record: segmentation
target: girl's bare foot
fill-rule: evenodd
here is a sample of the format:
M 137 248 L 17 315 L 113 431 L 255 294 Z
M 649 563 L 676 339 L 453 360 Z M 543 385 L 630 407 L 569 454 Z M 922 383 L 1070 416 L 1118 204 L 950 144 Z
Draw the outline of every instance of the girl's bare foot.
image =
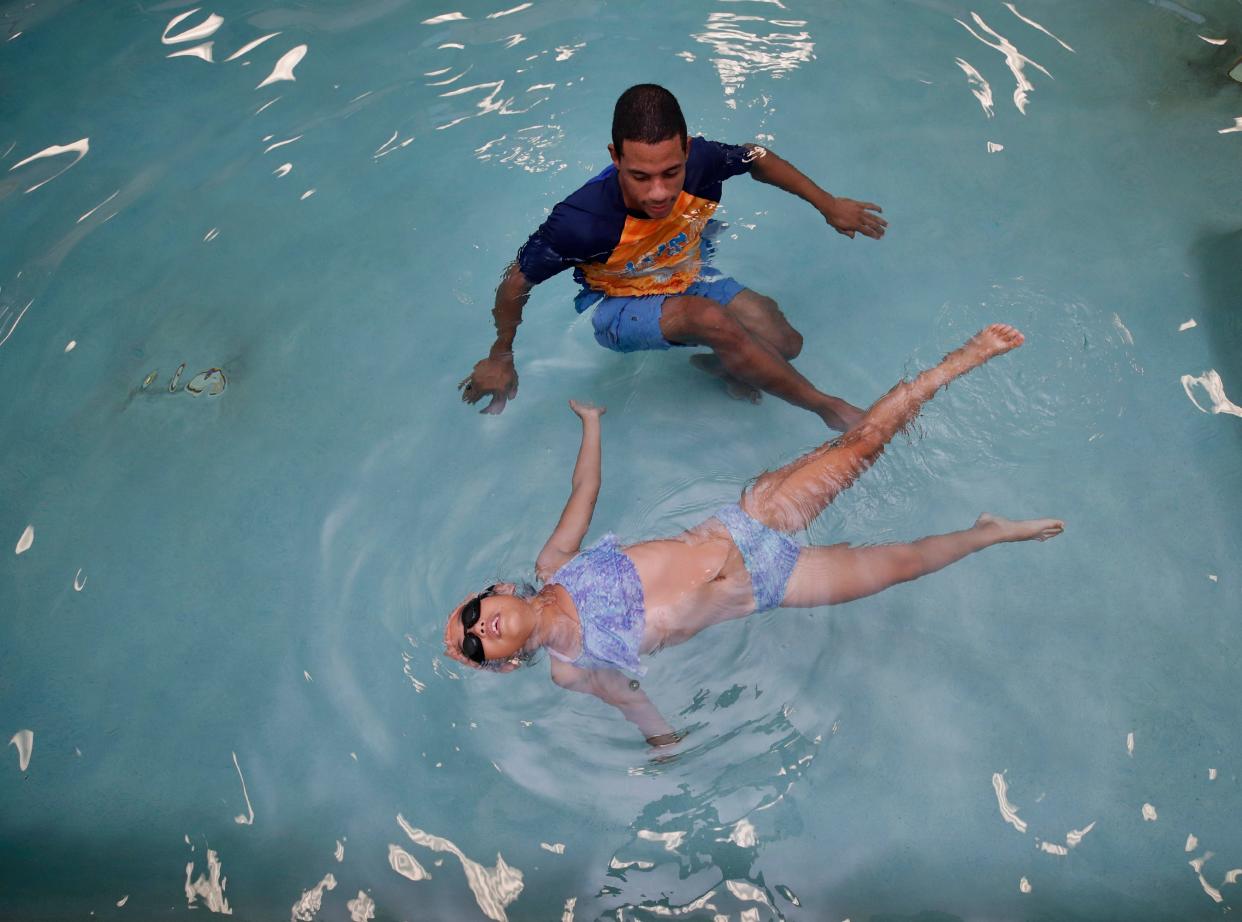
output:
M 983 364 L 992 358 L 1012 350 L 1022 345 L 1024 341 L 1024 335 L 1011 325 L 997 323 L 989 325 L 974 336 L 961 347 L 948 355 L 937 369 L 941 374 L 956 377 Z
M 996 543 L 1034 540 L 1045 541 L 1062 533 L 1065 524 L 1061 520 L 1046 518 L 1014 521 L 985 512 L 980 515 L 975 524 L 976 529 L 995 530 L 997 534 Z
M 963 348 L 967 350 L 974 348 L 982 352 L 981 362 L 1009 351 L 1020 346 L 1024 343 L 1024 335 L 1014 327 L 1007 324 L 996 323 L 988 326 L 971 338 Z

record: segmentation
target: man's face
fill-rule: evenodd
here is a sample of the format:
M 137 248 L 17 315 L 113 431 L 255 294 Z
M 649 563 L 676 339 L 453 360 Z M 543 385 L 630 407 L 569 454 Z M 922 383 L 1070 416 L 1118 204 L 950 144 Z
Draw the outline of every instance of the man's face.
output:
M 620 155 L 611 143 L 608 150 L 617 169 L 624 202 L 629 209 L 643 212 L 652 219 L 668 217 L 684 185 L 687 152 L 680 137 L 674 137 L 652 144 L 630 140 L 624 141 Z

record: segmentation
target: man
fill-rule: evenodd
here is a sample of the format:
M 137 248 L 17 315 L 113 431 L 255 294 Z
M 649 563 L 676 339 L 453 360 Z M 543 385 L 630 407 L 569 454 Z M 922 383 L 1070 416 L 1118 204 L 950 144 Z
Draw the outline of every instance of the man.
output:
M 498 336 L 489 353 L 459 385 L 463 400 L 472 404 L 489 395 L 493 398 L 483 412 L 497 413 L 516 395 L 518 380 L 511 349 L 531 287 L 570 267 L 583 288 L 574 303 L 580 313 L 594 306 L 593 325 L 598 343 L 619 352 L 697 345 L 710 347 L 713 354 L 693 357 L 697 366 L 724 379 L 732 394 L 758 400 L 761 390 L 816 413 L 829 427 L 845 431 L 863 415 L 859 408 L 818 390 L 789 363 L 801 350 L 803 341 L 773 300 L 748 289 L 702 263 L 703 233 L 720 199 L 723 179 L 746 173 L 810 202 L 841 235 L 881 238 L 887 225 L 875 204 L 831 196 L 785 160 L 756 145 L 734 146 L 687 136 L 686 123 L 675 97 L 660 85 L 644 84 L 629 88 L 616 102 L 609 150 L 613 164 L 558 205 L 525 244 L 498 286 L 493 314 Z

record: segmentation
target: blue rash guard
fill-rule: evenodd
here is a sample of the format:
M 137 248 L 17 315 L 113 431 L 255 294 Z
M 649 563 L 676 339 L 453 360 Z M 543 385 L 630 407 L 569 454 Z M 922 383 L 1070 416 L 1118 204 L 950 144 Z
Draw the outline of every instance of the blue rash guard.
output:
M 653 219 L 625 207 L 616 168 L 612 164 L 556 206 L 546 220 L 524 244 L 517 258 L 520 269 L 528 281 L 536 285 L 572 266 L 576 282 L 608 297 L 627 297 L 681 294 L 700 277 L 702 235 L 721 198 L 723 180 L 751 171 L 753 155 L 749 148 L 694 137 L 688 140 L 684 186 L 668 217 Z
M 591 547 L 575 556 L 556 571 L 549 581 L 565 588 L 571 596 L 580 622 L 582 652 L 572 660 L 549 647 L 548 652 L 556 659 L 584 669 L 601 668 L 620 669 L 638 675 L 645 675 L 647 669 L 639 662 L 639 652 L 645 625 L 645 604 L 643 591 L 635 565 L 622 551 L 615 536 L 609 533 Z

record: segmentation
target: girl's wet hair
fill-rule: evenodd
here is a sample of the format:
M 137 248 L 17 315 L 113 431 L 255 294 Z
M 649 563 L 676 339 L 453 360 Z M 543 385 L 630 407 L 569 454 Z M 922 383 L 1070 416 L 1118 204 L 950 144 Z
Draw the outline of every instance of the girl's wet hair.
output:
M 539 591 L 534 585 L 527 581 L 523 580 L 506 581 L 511 583 L 515 586 L 514 594 L 518 597 L 524 599 L 529 599 L 535 596 Z
M 520 651 L 508 659 L 500 660 L 486 660 L 477 667 L 487 671 L 498 672 L 513 659 L 517 659 L 519 666 L 523 668 L 533 666 L 538 660 L 538 650 L 534 651 Z

